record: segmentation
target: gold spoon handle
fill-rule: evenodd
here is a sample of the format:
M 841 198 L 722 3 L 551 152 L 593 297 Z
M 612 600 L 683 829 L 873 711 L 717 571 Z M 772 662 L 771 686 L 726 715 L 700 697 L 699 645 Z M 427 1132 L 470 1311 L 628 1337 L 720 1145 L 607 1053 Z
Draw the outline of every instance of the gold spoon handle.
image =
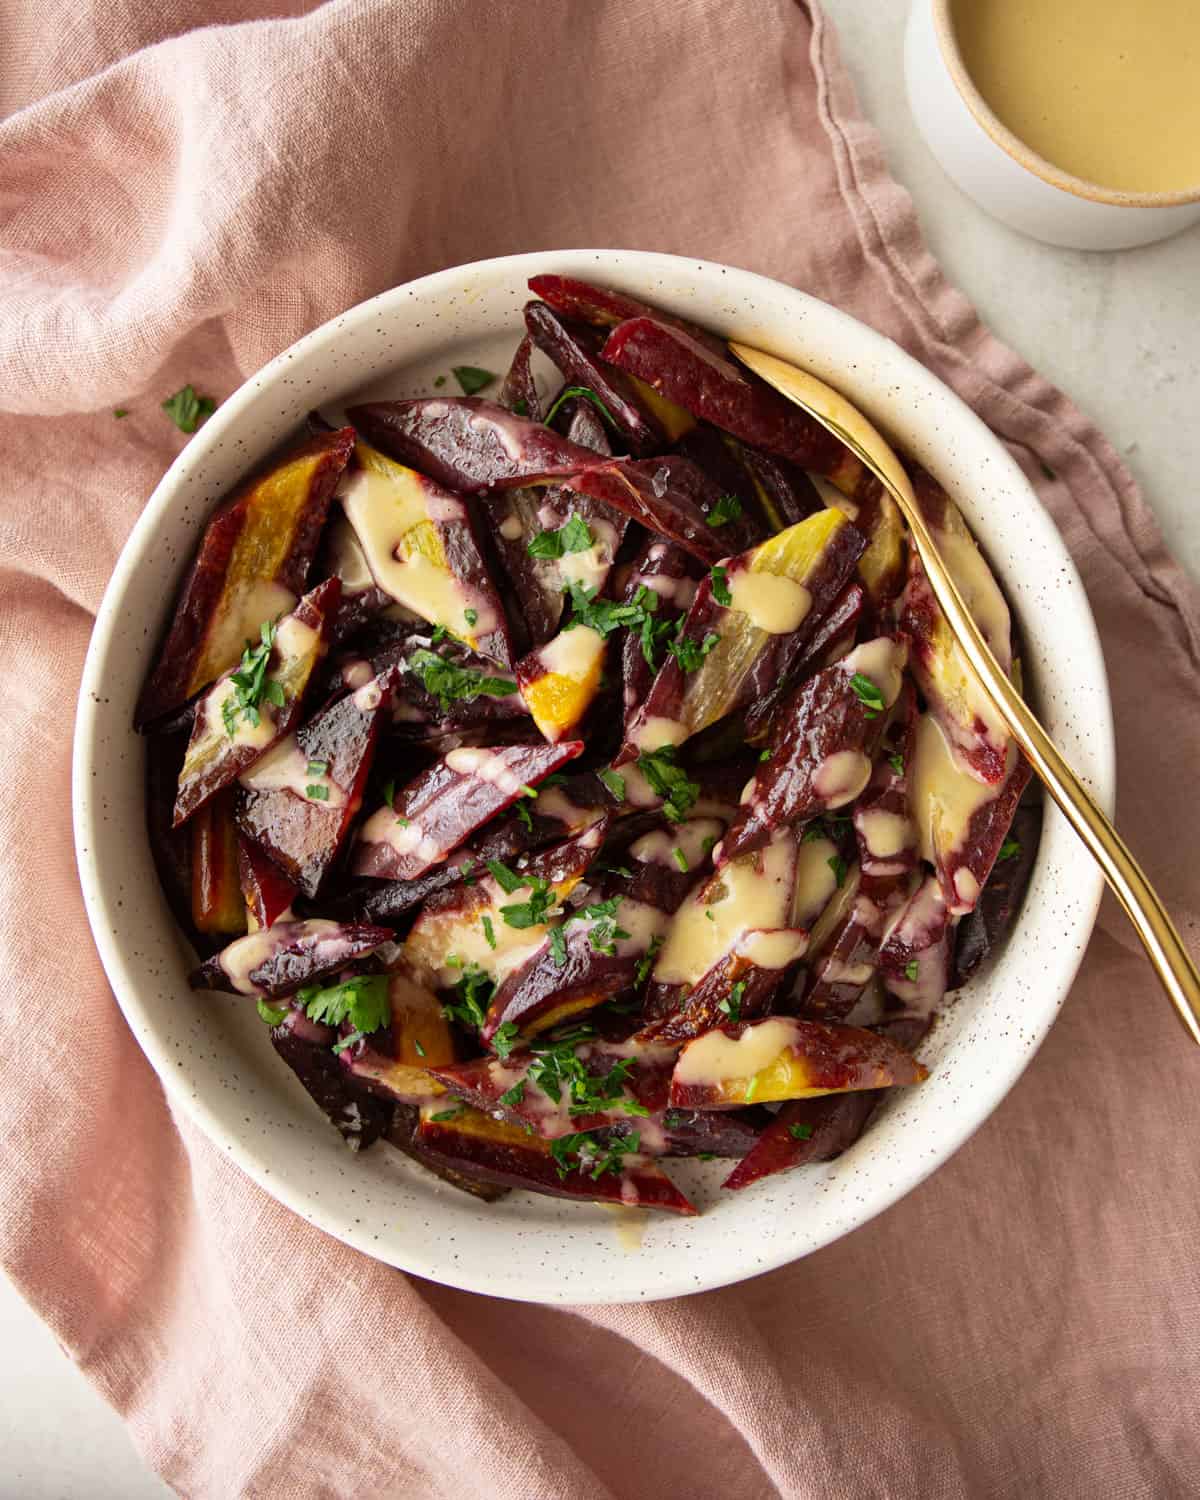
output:
M 1164 905 L 1120 835 L 1000 667 L 969 612 L 916 505 L 909 506 L 906 496 L 892 491 L 905 517 L 933 592 L 972 669 L 997 707 L 1033 768 L 1100 867 L 1145 948 L 1149 958 L 1191 1038 L 1200 1045 L 1200 975 Z
M 1164 905 L 1119 834 L 1013 686 L 975 624 L 923 518 L 905 470 L 889 444 L 863 414 L 841 394 L 816 377 L 766 352 L 731 341 L 729 348 L 751 369 L 836 435 L 883 484 L 901 510 L 939 606 L 970 665 L 1033 768 L 1095 860 L 1136 931 L 1159 978 L 1191 1038 L 1200 1045 L 1200 974 Z

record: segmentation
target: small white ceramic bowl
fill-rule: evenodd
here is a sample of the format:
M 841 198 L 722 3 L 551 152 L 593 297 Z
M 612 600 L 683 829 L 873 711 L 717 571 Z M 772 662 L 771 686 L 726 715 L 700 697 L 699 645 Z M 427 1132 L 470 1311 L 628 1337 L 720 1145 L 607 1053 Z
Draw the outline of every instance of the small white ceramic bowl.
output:
M 948 0 L 912 0 L 905 41 L 905 70 L 909 103 L 920 132 L 947 175 L 989 214 L 1030 237 L 1059 246 L 1088 250 L 1115 250 L 1144 245 L 1170 236 L 1200 221 L 1200 183 L 1191 192 L 1138 194 L 1103 188 L 1061 170 L 1025 145 L 998 119 L 968 76 L 954 33 Z
M 223 404 L 164 475 L 122 552 L 97 619 L 80 691 L 74 757 L 75 836 L 81 879 L 94 936 L 121 1009 L 173 1100 L 261 1187 L 314 1224 L 370 1255 L 441 1283 L 512 1298 L 573 1303 L 653 1299 L 715 1287 L 769 1270 L 829 1243 L 882 1211 L 944 1162 L 988 1116 L 1019 1076 L 1055 1017 L 1088 941 L 1101 891 L 1100 877 L 1061 818 L 1050 810 L 1026 906 L 999 962 L 963 990 L 921 1051 L 933 1073 L 923 1086 L 894 1093 L 858 1144 L 833 1163 L 775 1178 L 737 1195 L 718 1191 L 725 1164 L 688 1162 L 670 1168 L 705 1211 L 696 1219 L 650 1218 L 637 1248 L 614 1210 L 516 1192 L 491 1208 L 444 1185 L 383 1145 L 353 1157 L 274 1053 L 252 1005 L 236 998 L 192 993 L 184 978 L 193 961 L 161 895 L 143 829 L 143 744 L 130 728 L 135 699 L 180 578 L 214 502 L 318 406 L 333 415 L 349 399 L 421 393 L 454 363 L 503 369 L 519 336 L 527 277 L 541 270 L 591 277 L 806 366 L 840 387 L 935 475 L 957 499 L 1001 576 L 1025 634 L 1029 682 L 1048 727 L 1108 807 L 1114 787 L 1113 736 L 1104 665 L 1083 588 L 1056 530 L 1005 448 L 941 382 L 892 343 L 839 310 L 779 283 L 723 266 L 649 253 L 569 251 L 510 257 L 447 270 L 385 293 L 324 325 L 278 357 Z

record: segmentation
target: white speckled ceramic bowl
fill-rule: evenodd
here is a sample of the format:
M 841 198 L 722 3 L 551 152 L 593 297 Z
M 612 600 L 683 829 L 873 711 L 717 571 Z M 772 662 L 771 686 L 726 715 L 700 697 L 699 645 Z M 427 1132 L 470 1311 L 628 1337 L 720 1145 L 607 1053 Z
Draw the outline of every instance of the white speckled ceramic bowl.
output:
M 889 341 L 831 306 L 768 279 L 722 266 L 649 253 L 572 251 L 511 257 L 445 271 L 378 296 L 311 333 L 246 383 L 191 441 L 157 487 L 119 560 L 97 620 L 81 687 L 74 755 L 75 834 L 82 885 L 96 942 L 123 1013 L 174 1101 L 261 1187 L 311 1222 L 371 1256 L 439 1282 L 511 1298 L 566 1303 L 651 1299 L 693 1292 L 753 1276 L 827 1245 L 888 1207 L 946 1160 L 988 1116 L 1014 1083 L 1053 1021 L 1087 944 L 1101 892 L 1101 879 L 1058 813 L 1049 813 L 1026 906 L 1000 960 L 961 992 L 922 1049 L 932 1075 L 921 1087 L 895 1092 L 857 1145 L 835 1162 L 770 1180 L 737 1196 L 719 1192 L 723 1164 L 686 1162 L 671 1170 L 704 1210 L 699 1218 L 652 1217 L 635 1251 L 614 1210 L 515 1193 L 490 1208 L 432 1178 L 385 1146 L 353 1157 L 273 1052 L 252 1006 L 233 997 L 194 994 L 185 982 L 192 959 L 161 896 L 143 829 L 143 744 L 130 728 L 135 698 L 179 579 L 213 504 L 317 405 L 332 413 L 350 399 L 423 393 L 453 363 L 504 368 L 520 330 L 527 277 L 540 270 L 572 273 L 606 283 L 806 366 L 838 386 L 930 469 L 959 502 L 1003 580 L 1023 629 L 1031 688 L 1045 723 L 1108 807 L 1113 797 L 1115 755 L 1103 659 L 1083 589 L 1058 533 L 1004 447 L 943 384 Z

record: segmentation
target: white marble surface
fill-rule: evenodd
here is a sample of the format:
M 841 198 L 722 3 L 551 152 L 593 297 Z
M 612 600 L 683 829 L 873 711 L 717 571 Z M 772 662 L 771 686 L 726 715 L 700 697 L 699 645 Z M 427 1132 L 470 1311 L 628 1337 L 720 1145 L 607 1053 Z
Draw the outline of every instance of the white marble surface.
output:
M 1177 555 L 1200 574 L 1200 528 L 1192 519 L 1200 497 L 1195 470 L 1200 451 L 1200 229 L 1154 247 L 1118 254 L 1084 254 L 1045 247 L 1023 239 L 985 216 L 946 180 L 919 139 L 908 115 L 902 82 L 901 49 L 905 7 L 897 0 L 827 0 L 866 112 L 881 130 L 892 172 L 913 194 L 927 239 L 953 281 L 971 298 L 995 333 L 1063 388 L 1106 430 L 1137 476 Z M 0 1500 L 146 1500 L 171 1493 L 140 1462 L 122 1424 L 93 1391 L 5 1279 L 0 1275 Z

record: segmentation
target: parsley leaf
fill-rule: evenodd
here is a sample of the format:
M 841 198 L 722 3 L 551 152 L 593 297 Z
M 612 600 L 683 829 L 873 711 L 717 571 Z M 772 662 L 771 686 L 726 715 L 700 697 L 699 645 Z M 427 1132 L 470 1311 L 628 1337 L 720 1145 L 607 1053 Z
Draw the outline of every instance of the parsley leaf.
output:
M 604 637 L 625 626 L 641 628 L 646 612 L 637 602 L 620 603 L 598 596 L 598 589 L 570 580 L 565 591 L 569 594 L 573 611 L 573 617 L 564 628 L 568 629 L 581 625 L 591 628 Z
M 502 906 L 499 911 L 507 924 L 515 929 L 522 930 L 543 924 L 555 909 L 557 897 L 540 878 L 535 886 L 531 886 L 531 895 L 527 901 Z
M 501 1061 L 505 1061 L 517 1045 L 519 1040 L 519 1029 L 515 1023 L 510 1021 L 502 1024 L 493 1035 L 491 1044 L 496 1054 Z
M 523 1101 L 525 1089 L 525 1080 L 521 1078 L 518 1082 L 498 1097 L 497 1102 L 501 1107 L 512 1108 L 519 1104 Z
M 640 986 L 646 982 L 653 968 L 655 958 L 663 943 L 662 935 L 655 935 L 652 940 L 644 956 L 640 959 L 635 972 L 635 983 Z
M 810 1139 L 813 1135 L 814 1131 L 814 1127 L 810 1124 L 802 1123 L 796 1123 L 788 1126 L 788 1133 L 793 1139 L 801 1141 Z
M 589 1173 L 593 1182 L 608 1171 L 619 1176 L 624 1169 L 623 1158 L 638 1151 L 639 1137 L 635 1131 L 627 1136 L 600 1140 L 594 1132 L 581 1132 L 558 1138 L 550 1142 L 551 1153 L 555 1160 L 560 1178 L 565 1178 L 570 1170 Z
M 567 960 L 566 942 L 565 935 L 561 926 L 555 926 L 549 930 L 548 936 L 550 949 L 555 965 L 560 968 L 565 967 Z
M 464 1107 L 460 1104 L 452 1108 L 432 1114 L 429 1118 L 433 1121 L 438 1122 L 446 1121 L 454 1119 L 461 1115 L 464 1111 Z
M 118 407 L 113 409 L 113 417 L 117 419 L 121 419 L 125 417 L 129 414 L 127 408 Z
M 484 1024 L 486 1014 L 495 986 L 482 969 L 473 965 L 466 969 L 455 987 L 455 999 L 443 1001 L 442 1010 L 447 1017 L 467 1027 L 478 1029 Z
M 679 634 L 671 641 L 668 648 L 671 654 L 675 656 L 684 672 L 689 673 L 698 670 L 707 656 L 718 643 L 721 637 L 716 632 L 708 632 L 701 643 Z
M 528 401 L 522 398 L 513 402 L 511 410 L 515 415 L 527 417 L 529 413 Z
M 689 864 L 686 855 L 681 847 L 677 846 L 672 849 L 672 856 L 675 862 L 681 871 L 685 873 L 689 872 Z
M 736 495 L 730 493 L 721 495 L 707 515 L 706 520 L 709 527 L 715 528 L 740 518 L 743 512 L 743 508 L 741 502 Z
M 280 1025 L 284 1020 L 287 1013 L 285 1009 L 278 1009 L 270 1006 L 260 997 L 256 1003 L 258 1015 L 265 1023 L 271 1026 Z
M 656 795 L 664 799 L 664 812 L 671 821 L 682 821 L 701 793 L 699 784 L 690 780 L 685 770 L 678 766 L 676 748 L 669 745 L 638 756 L 637 765 Z
M 874 718 L 884 709 L 885 703 L 879 687 L 868 677 L 861 673 L 855 672 L 850 679 L 850 686 L 864 707 L 866 718 Z
M 844 882 L 847 871 L 847 865 L 840 855 L 835 854 L 826 861 L 834 874 L 837 886 L 841 887 Z
M 919 961 L 915 958 L 907 962 L 904 970 L 905 978 L 911 982 L 915 982 L 919 976 Z
M 513 894 L 525 885 L 523 877 L 518 874 L 499 860 L 487 860 L 486 866 L 490 874 L 505 894 Z
M 261 722 L 260 705 L 264 698 L 278 706 L 283 700 L 282 687 L 272 679 L 266 679 L 267 667 L 272 653 L 275 636 L 275 625 L 265 620 L 260 627 L 260 642 L 253 647 L 248 640 L 238 668 L 231 675 L 232 693 L 222 701 L 222 719 L 229 738 L 236 737 L 239 716 L 256 729 Z
M 899 753 L 888 755 L 888 762 L 894 772 L 897 776 L 903 776 L 905 772 L 905 766 L 903 756 Z
M 611 413 L 603 401 L 590 388 L 582 386 L 567 386 L 562 391 L 552 405 L 545 418 L 545 424 L 549 425 L 563 404 L 571 398 L 579 398 L 588 400 L 595 406 L 612 427 L 616 428 L 617 424 Z
M 492 950 L 496 949 L 497 943 L 492 922 L 491 917 L 485 913 L 481 919 L 481 923 L 486 941 Z
M 1020 841 L 1008 835 L 1002 844 L 997 857 L 997 862 L 1004 861 L 1017 857 L 1021 851 Z
M 478 611 L 473 608 L 468 608 L 464 610 L 464 619 L 468 627 L 474 627 L 478 621 Z
M 329 797 L 329 788 L 321 784 L 308 784 L 305 788 L 306 797 L 310 800 L 319 801 L 327 801 Z
M 558 559 L 565 555 L 588 551 L 595 543 L 595 539 L 586 522 L 578 514 L 572 514 L 568 521 L 561 527 L 555 530 L 544 530 L 537 533 L 526 547 L 530 556 L 539 559 Z
M 727 570 L 723 567 L 718 566 L 711 568 L 710 577 L 712 585 L 712 595 L 715 601 L 724 607 L 731 607 L 733 602 L 727 579 Z
M 337 1028 L 348 1020 L 357 1036 L 345 1038 L 343 1046 L 388 1024 L 391 1016 L 387 975 L 362 975 L 330 987 L 312 986 L 301 988 L 296 995 L 310 1020 Z
M 618 801 L 624 802 L 626 794 L 626 783 L 623 777 L 611 769 L 602 769 L 597 772 L 598 778 L 607 789 Z
M 162 408 L 181 431 L 188 434 L 194 433 L 202 422 L 215 411 L 216 403 L 212 398 L 199 396 L 190 382 L 162 403 Z
M 516 681 L 488 675 L 477 669 L 460 667 L 432 650 L 421 648 L 410 654 L 405 663 L 407 670 L 419 679 L 426 692 L 437 699 L 443 711 L 448 711 L 454 701 L 470 702 L 481 696 L 505 697 L 516 693 L 518 689 Z
M 729 995 L 718 1004 L 717 1009 L 726 1015 L 731 1022 L 737 1024 L 741 1019 L 741 1004 L 746 988 L 746 982 L 740 979 L 732 987 Z
M 483 389 L 497 379 L 496 374 L 478 367 L 466 366 L 452 367 L 452 373 L 455 377 L 464 395 L 471 396 Z
M 589 932 L 589 943 L 593 950 L 609 956 L 615 955 L 615 942 L 629 938 L 630 934 L 617 924 L 617 913 L 622 897 L 616 896 L 606 901 L 582 907 L 579 913 L 580 918 L 592 921 L 593 925 Z

